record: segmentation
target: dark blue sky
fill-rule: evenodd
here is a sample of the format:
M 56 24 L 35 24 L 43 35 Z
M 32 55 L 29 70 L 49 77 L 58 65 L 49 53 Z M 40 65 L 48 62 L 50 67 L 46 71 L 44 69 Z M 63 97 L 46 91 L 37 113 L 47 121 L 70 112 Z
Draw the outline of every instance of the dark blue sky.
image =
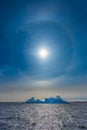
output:
M 50 96 L 58 94 L 66 98 L 75 100 L 79 99 L 80 100 L 87 99 L 86 92 L 87 94 L 87 1 L 85 0 L 7 0 L 0 1 L 0 101 L 8 101 L 25 100 L 27 97 L 35 95 L 36 97 L 40 97 L 42 98 L 46 96 Z M 45 59 L 41 59 L 38 54 L 39 48 L 46 48 L 49 53 L 48 57 Z

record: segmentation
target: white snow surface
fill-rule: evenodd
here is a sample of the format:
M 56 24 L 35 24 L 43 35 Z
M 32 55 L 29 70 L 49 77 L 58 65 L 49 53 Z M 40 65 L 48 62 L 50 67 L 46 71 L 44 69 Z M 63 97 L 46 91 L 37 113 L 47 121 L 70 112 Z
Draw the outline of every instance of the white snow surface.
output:
M 74 103 L 62 105 L 52 104 L 32 104 L 14 103 L 0 103 L 0 130 L 82 130 L 87 130 L 87 103 Z

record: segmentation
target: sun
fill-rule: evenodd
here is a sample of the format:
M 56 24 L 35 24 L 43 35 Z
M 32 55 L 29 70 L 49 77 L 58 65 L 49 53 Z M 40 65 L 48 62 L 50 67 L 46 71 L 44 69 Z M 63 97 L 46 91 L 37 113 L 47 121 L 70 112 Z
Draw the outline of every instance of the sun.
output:
M 39 50 L 39 56 L 44 59 L 45 58 L 48 56 L 48 51 L 45 49 L 43 48 Z

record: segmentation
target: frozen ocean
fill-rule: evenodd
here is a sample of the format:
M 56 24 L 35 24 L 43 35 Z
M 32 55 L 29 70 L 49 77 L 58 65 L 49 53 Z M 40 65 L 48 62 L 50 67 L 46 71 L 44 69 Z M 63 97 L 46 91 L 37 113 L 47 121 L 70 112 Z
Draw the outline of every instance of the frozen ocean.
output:
M 52 104 L 33 104 L 15 103 L 0 103 L 0 130 L 87 130 L 87 102 L 81 103 L 82 102 L 76 103 L 72 102 L 74 103 L 62 105 Z

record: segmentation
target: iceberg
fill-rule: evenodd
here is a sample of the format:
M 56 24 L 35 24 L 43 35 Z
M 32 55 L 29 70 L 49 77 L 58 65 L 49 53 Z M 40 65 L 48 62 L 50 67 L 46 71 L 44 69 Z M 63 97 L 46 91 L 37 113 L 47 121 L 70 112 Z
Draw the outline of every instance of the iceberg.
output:
M 36 99 L 33 97 L 27 100 L 25 103 L 34 104 L 32 103 L 43 104 L 68 104 L 70 103 L 64 100 L 59 96 L 55 96 L 57 97 L 51 97 L 43 99 L 45 100 Z

